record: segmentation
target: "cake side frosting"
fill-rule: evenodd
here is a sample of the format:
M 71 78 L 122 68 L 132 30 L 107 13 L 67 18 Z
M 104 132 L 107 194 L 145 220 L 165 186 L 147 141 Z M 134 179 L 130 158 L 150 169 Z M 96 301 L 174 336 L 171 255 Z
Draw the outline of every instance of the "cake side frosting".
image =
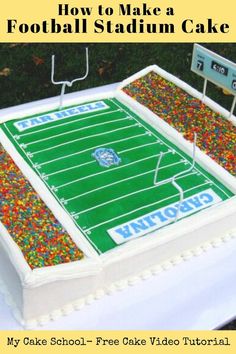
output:
M 198 147 L 233 175 L 236 175 L 236 128 L 231 122 L 227 120 L 219 114 L 213 111 L 197 98 L 193 97 L 181 88 L 152 71 L 142 77 L 135 80 L 123 88 L 124 92 L 132 97 L 143 105 L 147 107 L 152 111 L 182 134 L 188 140 L 192 141 L 194 132 L 198 134 Z
M 75 244 L 34 190 L 10 157 L 0 144 L 0 160 L 1 162 L 0 175 L 1 180 L 0 189 L 1 202 L 0 207 L 0 219 L 3 225 L 5 226 L 12 238 L 19 247 L 31 269 L 50 266 L 79 260 L 83 258 L 83 253 Z

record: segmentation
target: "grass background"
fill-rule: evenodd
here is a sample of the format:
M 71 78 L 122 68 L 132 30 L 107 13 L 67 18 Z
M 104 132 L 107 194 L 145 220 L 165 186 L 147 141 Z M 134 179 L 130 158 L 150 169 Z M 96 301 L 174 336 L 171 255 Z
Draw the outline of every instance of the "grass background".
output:
M 50 80 L 51 62 L 51 55 L 56 54 L 56 80 L 70 80 L 84 74 L 85 66 L 85 44 L 21 44 L 8 43 L 0 45 L 0 109 L 48 97 L 59 95 L 60 88 L 51 84 Z M 193 45 L 184 43 L 164 44 L 155 43 L 151 44 L 118 44 L 110 43 L 102 44 L 88 44 L 90 61 L 90 72 L 88 78 L 84 81 L 75 84 L 65 92 L 70 92 L 120 81 L 149 65 L 156 64 L 200 90 L 203 86 L 203 79 L 190 71 Z M 228 43 L 207 43 L 202 45 L 236 63 L 236 44 Z M 208 83 L 207 94 L 227 109 L 231 108 L 233 97 L 224 94 L 220 88 Z M 236 320 L 226 325 L 222 329 L 236 329 Z

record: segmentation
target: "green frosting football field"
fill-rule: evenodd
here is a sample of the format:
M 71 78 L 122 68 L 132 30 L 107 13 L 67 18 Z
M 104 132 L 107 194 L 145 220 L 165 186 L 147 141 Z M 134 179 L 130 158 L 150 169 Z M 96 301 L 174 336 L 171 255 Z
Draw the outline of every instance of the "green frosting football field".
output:
M 190 168 L 192 159 L 117 100 L 113 98 L 90 102 L 94 109 L 86 112 L 82 105 L 39 115 L 30 118 L 9 121 L 1 127 L 18 151 L 41 178 L 58 201 L 70 215 L 80 230 L 100 254 L 118 246 L 107 231 L 115 227 L 155 211 L 179 201 L 179 191 L 170 183 L 165 183 L 159 186 L 154 185 L 154 175 L 159 156 L 163 151 L 163 157 L 159 166 L 158 181 L 164 180 Z M 188 174 L 177 177 L 176 181 L 184 192 L 184 199 L 211 188 L 224 201 L 233 195 L 230 191 L 212 176 L 196 164 L 193 170 Z M 99 148 L 113 149 L 113 156 L 107 159 L 99 155 Z M 103 167 L 104 162 L 112 165 Z M 56 114 L 57 120 L 51 119 Z

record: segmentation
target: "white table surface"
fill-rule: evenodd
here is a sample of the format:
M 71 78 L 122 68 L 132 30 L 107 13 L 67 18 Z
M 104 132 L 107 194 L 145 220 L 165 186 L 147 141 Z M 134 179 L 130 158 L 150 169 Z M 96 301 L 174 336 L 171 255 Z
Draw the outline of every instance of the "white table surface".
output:
M 204 330 L 217 328 L 236 316 L 236 238 L 216 248 L 212 248 L 202 255 L 195 257 L 159 274 L 111 295 L 107 295 L 80 310 L 37 328 L 44 330 L 150 330 Z M 9 308 L 5 303 L 2 295 L 0 293 L 0 330 L 18 330 L 22 328 L 13 317 Z M 91 90 L 93 92 L 108 90 L 116 86 L 111 85 Z M 81 95 L 89 92 L 83 91 Z

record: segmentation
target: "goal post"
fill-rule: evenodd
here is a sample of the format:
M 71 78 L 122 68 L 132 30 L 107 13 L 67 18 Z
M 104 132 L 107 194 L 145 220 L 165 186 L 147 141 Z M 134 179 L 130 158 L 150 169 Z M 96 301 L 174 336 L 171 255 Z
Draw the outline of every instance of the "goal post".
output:
M 89 73 L 89 61 L 88 48 L 85 48 L 86 56 L 86 65 L 85 74 L 82 76 L 72 80 L 72 81 L 63 80 L 61 81 L 56 81 L 54 80 L 55 70 L 55 55 L 52 55 L 51 64 L 51 82 L 55 85 L 62 85 L 60 96 L 59 110 L 60 109 L 62 109 L 63 105 L 63 99 L 65 92 L 66 85 L 68 87 L 72 87 L 72 86 L 75 82 L 85 80 L 87 77 Z

